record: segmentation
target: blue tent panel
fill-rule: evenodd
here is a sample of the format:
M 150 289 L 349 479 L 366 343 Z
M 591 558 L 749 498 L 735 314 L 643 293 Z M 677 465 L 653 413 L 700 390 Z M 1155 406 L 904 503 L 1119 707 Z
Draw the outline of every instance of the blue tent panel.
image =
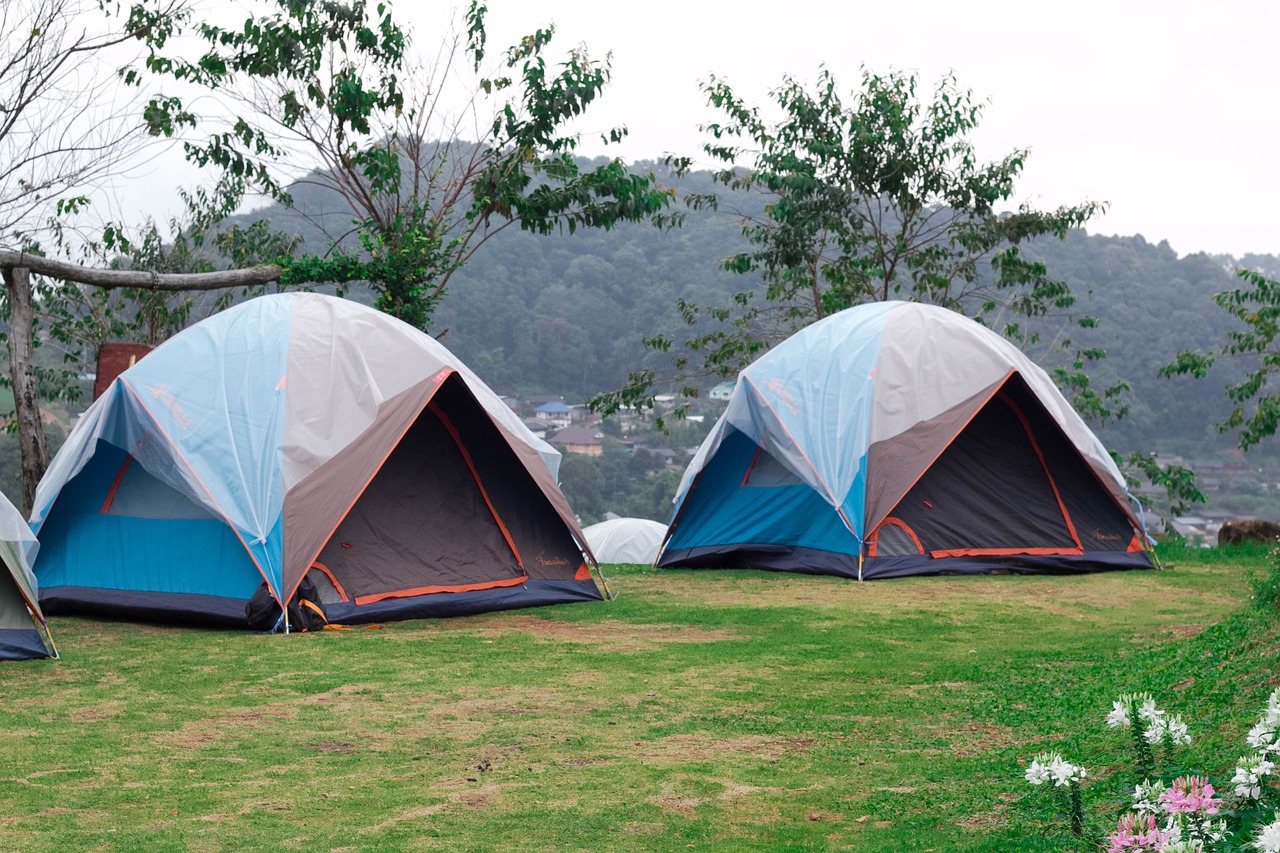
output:
M 122 591 L 169 592 L 247 599 L 262 580 L 239 537 L 225 523 L 210 516 L 187 518 L 142 518 L 112 513 L 114 489 L 123 491 L 127 473 L 134 470 L 123 450 L 99 441 L 98 450 L 85 468 L 63 489 L 41 532 L 44 542 L 40 558 L 41 599 L 59 598 L 58 588 L 69 585 Z M 135 492 L 166 488 L 157 481 L 136 478 L 130 504 L 144 499 Z
M 757 444 L 736 429 L 728 434 L 711 462 L 692 488 L 698 499 L 687 501 L 667 544 L 665 556 L 670 559 L 678 552 L 712 548 L 726 544 L 767 546 L 782 545 L 838 554 L 858 554 L 858 541 L 841 521 L 836 511 L 814 490 L 794 477 L 778 473 L 785 470 L 763 452 L 757 454 Z

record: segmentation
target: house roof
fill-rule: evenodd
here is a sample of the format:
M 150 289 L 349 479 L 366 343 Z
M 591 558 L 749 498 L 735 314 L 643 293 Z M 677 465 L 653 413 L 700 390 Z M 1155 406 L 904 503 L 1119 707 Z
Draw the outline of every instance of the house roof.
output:
M 603 433 L 596 429 L 581 427 L 569 427 L 559 431 L 549 440 L 555 444 L 568 445 L 602 445 Z
M 569 413 L 573 410 L 562 402 L 556 401 L 551 401 L 537 407 L 536 412 L 543 413 Z

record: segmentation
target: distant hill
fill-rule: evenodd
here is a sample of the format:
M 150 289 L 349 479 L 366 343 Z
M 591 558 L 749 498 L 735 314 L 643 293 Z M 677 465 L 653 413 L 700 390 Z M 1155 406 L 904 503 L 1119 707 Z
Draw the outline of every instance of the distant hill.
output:
M 690 211 L 684 227 L 667 232 L 633 223 L 611 230 L 537 236 L 510 229 L 491 240 L 454 279 L 438 313 L 437 331 L 447 345 L 495 388 L 514 393 L 552 393 L 573 401 L 622 384 L 629 372 L 640 367 L 664 368 L 668 360 L 643 348 L 642 339 L 657 332 L 679 333 L 683 325 L 676 308 L 677 299 L 720 305 L 750 281 L 720 270 L 716 262 L 744 245 L 734 213 Z M 1091 370 L 1098 386 L 1123 377 L 1132 384 L 1131 410 L 1125 419 L 1096 428 L 1106 444 L 1122 452 L 1142 450 L 1197 459 L 1232 458 L 1233 439 L 1214 428 L 1229 412 L 1221 390 L 1234 368 L 1225 364 L 1206 380 L 1161 380 L 1155 372 L 1181 349 L 1209 348 L 1223 341 L 1230 319 L 1213 304 L 1212 295 L 1238 283 L 1229 270 L 1242 265 L 1280 275 L 1280 257 L 1253 255 L 1238 259 L 1201 254 L 1180 258 L 1166 242 L 1153 243 L 1141 236 L 1102 237 L 1080 230 L 1063 241 L 1040 239 L 1025 252 L 1046 262 L 1051 275 L 1068 280 L 1080 297 L 1079 311 L 1100 318 L 1097 329 L 1073 333 L 1073 344 L 1106 348 L 1109 357 Z M 302 185 L 294 190 L 295 211 L 272 206 L 254 214 L 304 237 L 309 251 L 322 251 L 326 244 L 317 221 L 334 233 L 347 229 L 350 218 L 322 190 Z M 709 174 L 696 173 L 679 180 L 664 179 L 681 194 L 711 188 Z M 1248 466 L 1280 468 L 1280 447 L 1265 446 L 1249 454 Z M 1031 354 L 1042 361 L 1061 357 L 1047 347 Z M 648 162 L 635 164 L 638 169 L 660 168 Z

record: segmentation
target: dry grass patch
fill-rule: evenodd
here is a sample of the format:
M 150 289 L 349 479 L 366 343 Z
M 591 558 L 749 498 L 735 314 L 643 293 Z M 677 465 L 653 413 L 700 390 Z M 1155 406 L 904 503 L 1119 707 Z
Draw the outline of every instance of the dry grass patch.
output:
M 755 735 L 747 735 L 731 738 L 713 738 L 698 734 L 679 734 L 652 741 L 633 741 L 625 750 L 629 757 L 654 766 L 720 761 L 731 755 L 743 755 L 765 760 L 777 760 L 785 756 L 806 753 L 816 742 L 811 738 L 784 738 Z
M 979 721 L 956 722 L 943 728 L 950 734 L 948 738 L 952 754 L 958 758 L 972 757 L 984 753 L 1004 749 L 1010 746 L 1026 743 L 1024 738 L 1015 737 L 1011 728 Z
M 960 578 L 934 577 L 878 580 L 863 582 L 834 578 L 762 573 L 764 577 L 717 577 L 711 572 L 694 575 L 677 572 L 663 578 L 661 594 L 695 603 L 717 606 L 794 606 L 829 609 L 871 609 L 880 614 L 893 614 L 903 611 L 936 610 L 949 616 L 960 605 L 978 604 L 1030 608 L 1063 618 L 1082 621 L 1089 617 L 1088 611 L 1126 610 L 1136 587 L 1164 587 L 1163 572 L 1134 570 L 1095 573 L 1077 577 L 983 575 Z M 1212 590 L 1179 589 L 1175 597 L 1187 611 L 1208 605 L 1216 611 L 1233 609 L 1248 597 L 1247 589 L 1229 591 L 1219 587 Z
M 429 707 L 427 717 L 432 720 L 457 720 L 490 719 L 505 717 L 547 717 L 551 719 L 561 719 L 591 712 L 593 707 L 582 696 L 565 692 L 556 688 L 533 686 L 512 686 L 492 689 L 477 695 L 469 695 L 455 700 L 428 699 L 421 703 Z
M 589 646 L 603 651 L 618 652 L 650 650 L 671 643 L 705 643 L 746 639 L 746 635 L 722 630 L 709 630 L 682 624 L 640 624 L 607 618 L 593 623 L 562 622 L 526 614 L 506 613 L 477 619 L 444 620 L 427 634 L 442 634 L 462 632 L 483 636 L 519 633 L 533 638 Z M 410 632 L 402 632 L 403 638 L 410 638 Z
M 286 722 L 296 717 L 296 710 L 289 708 L 287 703 L 279 703 L 270 707 L 241 711 L 215 717 L 186 721 L 175 731 L 158 731 L 151 735 L 153 742 L 161 748 L 175 750 L 194 750 L 230 740 L 237 740 L 250 736 L 258 736 L 260 732 L 284 727 Z
M 914 698 L 918 698 L 922 691 L 942 689 L 954 691 L 965 691 L 973 689 L 978 685 L 966 682 L 940 682 L 934 683 L 905 685 L 899 689 L 905 695 Z
M 98 722 L 114 718 L 121 714 L 126 708 L 125 702 L 118 700 L 104 700 L 93 706 L 71 709 L 68 714 L 68 719 L 73 722 Z
M 647 801 L 667 813 L 675 814 L 688 819 L 694 818 L 699 807 L 708 804 L 732 807 L 734 814 L 734 823 L 744 819 L 751 823 L 766 824 L 783 819 L 783 813 L 777 806 L 754 801 L 763 795 L 794 794 L 798 792 L 780 787 L 766 787 L 743 784 L 734 780 L 711 777 L 694 777 L 681 775 L 675 777 L 663 785 L 662 793 L 648 797 Z M 705 787 L 709 784 L 719 786 L 719 791 L 702 795 L 691 794 L 683 790 L 689 787 Z

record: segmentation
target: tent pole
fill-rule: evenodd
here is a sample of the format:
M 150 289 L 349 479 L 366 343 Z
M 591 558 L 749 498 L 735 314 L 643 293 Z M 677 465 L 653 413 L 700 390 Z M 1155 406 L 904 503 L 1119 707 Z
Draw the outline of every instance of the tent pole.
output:
M 616 600 L 616 596 L 612 593 L 607 580 L 604 576 L 599 564 L 594 562 L 590 563 L 594 567 L 596 575 L 604 589 L 607 602 Z
M 47 626 L 47 623 L 42 616 L 38 616 L 33 610 L 30 604 L 24 603 L 35 624 L 43 642 L 50 653 L 53 659 L 61 659 Z
M 1141 537 L 1144 549 L 1149 557 L 1154 563 L 1156 570 L 1163 571 L 1164 569 L 1162 562 L 1159 558 L 1144 532 Z
M 39 623 L 39 630 L 46 645 L 51 652 L 53 660 L 60 659 L 60 655 L 49 631 L 46 624 L 41 620 Z

